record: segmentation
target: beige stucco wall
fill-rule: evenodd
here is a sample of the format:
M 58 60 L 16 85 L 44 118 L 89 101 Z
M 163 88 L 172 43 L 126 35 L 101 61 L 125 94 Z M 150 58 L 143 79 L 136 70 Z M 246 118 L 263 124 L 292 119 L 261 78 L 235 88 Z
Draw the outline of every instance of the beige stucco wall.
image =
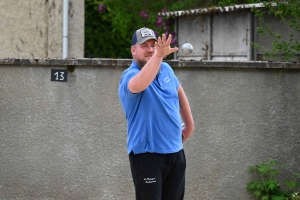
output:
M 117 93 L 120 76 L 130 64 L 132 60 L 82 59 L 0 59 L 0 200 L 59 200 L 63 199 L 82 200 L 134 200 L 134 192 L 126 146 L 126 122 Z M 184 145 L 187 160 L 186 189 L 185 200 L 255 200 L 246 189 L 246 184 L 255 178 L 248 171 L 248 167 L 273 158 L 287 167 L 278 178 L 290 179 L 293 172 L 299 172 L 300 160 L 300 127 L 300 65 L 295 63 L 241 62 L 197 62 L 169 61 L 184 89 L 189 99 L 195 123 L 195 133 Z M 76 69 L 69 73 L 67 82 L 50 82 L 50 69 L 66 69 L 72 65 Z
M 0 3 L 0 58 L 29 58 L 62 57 L 63 25 L 63 0 L 28 0 L 24 1 L 16 0 L 2 0 Z M 69 57 L 77 57 L 82 58 L 84 55 L 84 1 L 73 0 L 69 0 Z

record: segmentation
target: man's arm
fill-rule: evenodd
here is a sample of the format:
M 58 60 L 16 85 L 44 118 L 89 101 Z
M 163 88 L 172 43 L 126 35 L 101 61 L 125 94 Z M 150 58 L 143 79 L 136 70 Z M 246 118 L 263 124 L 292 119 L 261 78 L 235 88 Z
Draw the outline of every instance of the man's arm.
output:
M 136 76 L 135 76 L 129 81 L 128 86 L 129 90 L 133 93 L 137 93 L 142 91 L 146 89 L 151 83 L 159 71 L 160 65 L 164 57 L 178 50 L 178 48 L 177 47 L 173 48 L 169 47 L 172 39 L 172 35 L 170 34 L 167 40 L 165 34 L 164 35 L 163 33 L 162 38 L 158 37 L 158 40 L 155 44 L 155 49 L 154 53 L 147 63 L 146 64 Z
M 183 140 L 184 143 L 192 134 L 194 130 L 194 123 L 190 107 L 188 100 L 183 89 L 181 85 L 179 85 L 178 92 L 179 101 L 180 107 L 180 112 L 182 119 L 185 124 L 185 125 L 182 130 Z

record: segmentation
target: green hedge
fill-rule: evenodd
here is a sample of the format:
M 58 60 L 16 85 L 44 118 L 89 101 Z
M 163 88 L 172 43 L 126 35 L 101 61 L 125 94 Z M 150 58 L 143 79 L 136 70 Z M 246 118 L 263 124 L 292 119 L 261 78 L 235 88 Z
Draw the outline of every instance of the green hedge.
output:
M 201 8 L 213 6 L 220 6 L 237 4 L 252 3 L 259 2 L 254 0 L 223 0 L 219 1 L 215 0 L 157 0 L 150 1 L 146 0 L 105 0 L 101 1 L 97 0 L 85 0 L 85 57 L 90 58 L 131 58 L 130 48 L 131 44 L 131 38 L 134 31 L 142 27 L 148 27 L 153 29 L 160 35 L 163 33 L 173 33 L 173 28 L 172 19 L 160 18 L 156 14 L 160 12 Z M 176 34 L 175 39 L 172 44 L 176 46 Z

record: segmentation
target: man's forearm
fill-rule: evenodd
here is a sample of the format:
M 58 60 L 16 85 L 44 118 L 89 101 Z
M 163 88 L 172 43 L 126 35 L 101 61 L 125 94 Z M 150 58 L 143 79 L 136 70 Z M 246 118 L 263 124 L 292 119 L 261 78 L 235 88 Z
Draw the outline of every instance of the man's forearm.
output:
M 146 64 L 137 75 L 130 80 L 129 84 L 129 88 L 131 88 L 131 92 L 136 93 L 140 92 L 144 90 L 150 85 L 157 74 L 159 70 L 163 57 L 159 57 L 158 55 L 154 54 Z

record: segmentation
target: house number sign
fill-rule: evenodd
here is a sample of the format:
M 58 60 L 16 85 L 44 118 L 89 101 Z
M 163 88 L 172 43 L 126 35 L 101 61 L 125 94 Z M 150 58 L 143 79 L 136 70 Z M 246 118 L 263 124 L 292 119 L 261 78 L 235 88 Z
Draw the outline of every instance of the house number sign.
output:
M 67 70 L 55 69 L 51 69 L 51 81 L 63 82 L 67 82 L 68 72 Z

